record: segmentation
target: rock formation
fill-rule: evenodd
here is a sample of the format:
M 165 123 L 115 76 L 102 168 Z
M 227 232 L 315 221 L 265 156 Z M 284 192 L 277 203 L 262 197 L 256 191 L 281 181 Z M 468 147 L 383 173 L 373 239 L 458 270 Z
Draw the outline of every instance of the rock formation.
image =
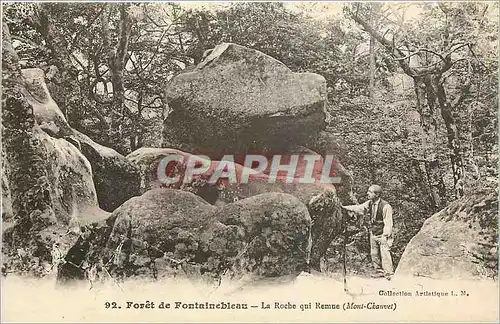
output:
M 52 98 L 45 83 L 43 70 L 36 68 L 22 70 L 25 82 L 24 93 L 29 102 L 32 106 L 36 121 L 42 130 L 54 138 L 63 138 L 73 143 L 84 155 L 90 162 L 100 207 L 105 210 L 111 212 L 131 197 L 139 194 L 139 172 L 126 158 L 114 150 L 99 144 L 95 142 L 87 136 L 71 128 L 66 119 Z
M 203 177 L 199 177 L 187 184 L 175 183 L 166 187 L 181 189 L 192 192 L 202 197 L 208 202 L 217 206 L 221 206 L 267 192 L 275 192 L 291 194 L 307 206 L 314 224 L 312 230 L 312 242 L 311 263 L 315 269 L 320 269 L 320 260 L 330 245 L 330 242 L 342 232 L 342 212 L 339 208 L 340 202 L 336 195 L 336 188 L 330 184 L 314 184 L 286 183 L 286 176 L 279 176 L 276 182 L 270 184 L 268 175 L 263 173 L 250 177 L 248 183 L 231 183 L 227 178 L 223 178 L 215 184 L 209 184 L 208 181 L 215 168 L 212 166 L 209 171 L 205 172 Z M 157 169 L 161 159 L 172 154 L 182 156 L 184 160 L 176 164 L 176 174 L 180 179 L 184 178 L 187 160 L 193 155 L 179 150 L 163 148 L 140 148 L 126 157 L 141 169 L 142 176 L 141 185 L 147 189 L 163 187 L 157 176 Z M 239 179 L 243 169 L 242 165 L 236 164 L 237 179 Z M 297 148 L 294 153 L 315 153 L 304 148 Z M 296 174 L 300 175 L 304 173 L 303 166 L 299 165 Z M 172 165 L 166 172 L 174 176 Z M 212 165 L 217 163 L 220 161 L 212 161 Z
M 426 220 L 418 234 L 413 237 L 408 244 L 396 270 L 396 275 L 424 276 L 439 279 L 465 279 L 497 277 L 498 261 L 498 190 L 491 189 L 482 191 L 458 200 Z
M 293 73 L 281 63 L 262 53 L 233 44 L 221 44 L 193 71 L 174 78 L 167 92 L 172 112 L 166 124 L 166 137 L 176 143 L 175 148 L 188 148 L 192 150 L 142 148 L 125 157 L 110 148 L 101 145 L 71 127 L 48 92 L 41 69 L 23 69 L 19 89 L 32 111 L 31 138 L 40 152 L 47 211 L 32 209 L 31 220 L 41 219 L 32 248 L 43 245 L 43 252 L 27 250 L 21 252 L 20 258 L 30 258 L 32 254 L 39 254 L 45 265 L 58 266 L 60 280 L 92 278 L 96 274 L 110 273 L 120 277 L 142 276 L 155 278 L 182 273 L 220 278 L 225 272 L 234 275 L 250 274 L 262 277 L 296 274 L 312 265 L 316 268 L 330 241 L 341 232 L 341 215 L 334 185 L 287 183 L 281 174 L 275 183 L 269 183 L 269 170 L 250 176 L 250 181 L 233 183 L 225 179 L 209 185 L 207 175 L 193 178 L 191 182 L 172 184 L 168 190 L 157 177 L 158 161 L 170 154 L 179 154 L 185 157 L 204 151 L 213 159 L 207 174 L 212 175 L 218 162 L 214 157 L 226 153 L 242 156 L 253 150 L 263 154 L 314 154 L 319 156 L 319 169 L 314 169 L 314 178 L 320 177 L 323 158 L 302 144 L 315 143 L 325 126 L 325 80 L 319 75 Z M 2 186 L 5 190 L 5 216 L 11 229 L 19 227 L 14 206 L 19 206 L 17 195 L 10 197 L 11 178 L 8 164 L 3 170 Z M 22 231 L 6 229 L 4 236 L 9 243 L 22 241 Z M 186 167 L 185 161 L 175 166 L 171 171 L 183 176 Z M 296 177 L 305 172 L 306 163 L 302 161 L 298 165 Z M 238 177 L 245 168 L 242 164 L 236 163 Z
M 85 278 L 86 268 L 75 266 L 83 264 L 104 265 L 113 276 L 124 277 L 140 277 L 157 278 L 174 275 L 180 272 L 184 274 L 209 277 L 215 279 L 228 272 L 236 276 L 249 273 L 264 277 L 297 274 L 306 267 L 310 249 L 310 231 L 311 221 L 306 207 L 293 196 L 279 193 L 268 193 L 259 195 L 220 207 L 214 207 L 199 197 L 191 193 L 179 190 L 159 188 L 151 190 L 139 197 L 132 198 L 115 211 L 107 221 L 97 225 L 92 233 L 81 239 L 65 258 L 73 262 L 62 265 L 60 271 L 60 280 L 71 278 Z
M 47 101 L 40 99 L 40 93 L 36 92 L 40 87 L 32 89 L 31 82 L 26 83 L 18 64 L 18 58 L 10 43 L 10 37 L 7 26 L 3 24 L 2 95 L 3 119 L 2 176 L 3 188 L 7 189 L 5 206 L 10 213 L 5 221 L 2 234 L 3 272 L 14 271 L 42 275 L 49 273 L 51 269 L 66 252 L 77 238 L 69 232 L 74 231 L 78 232 L 79 226 L 94 222 L 108 215 L 98 207 L 96 192 L 93 182 L 90 164 L 75 146 L 63 139 L 53 138 L 41 130 L 34 115 L 35 105 L 40 104 L 45 109 Z M 48 127 L 54 129 L 54 124 L 48 123 Z M 53 120 L 58 120 L 57 116 L 53 116 Z

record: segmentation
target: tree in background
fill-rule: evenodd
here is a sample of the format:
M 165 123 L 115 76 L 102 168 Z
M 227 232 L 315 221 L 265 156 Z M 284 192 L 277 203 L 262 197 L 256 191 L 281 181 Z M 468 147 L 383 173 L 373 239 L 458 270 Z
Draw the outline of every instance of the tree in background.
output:
M 473 95 L 471 88 L 474 73 L 493 72 L 491 62 L 486 63 L 483 52 L 476 55 L 474 48 L 482 41 L 480 36 L 491 37 L 494 32 L 486 23 L 486 15 L 489 4 L 441 4 L 434 5 L 426 4 L 421 7 L 422 12 L 415 29 L 410 23 L 389 21 L 385 24 L 378 26 L 371 24 L 368 9 L 360 4 L 355 4 L 348 15 L 383 46 L 400 67 L 404 73 L 413 79 L 417 110 L 420 116 L 422 128 L 425 135 L 422 139 L 423 157 L 431 186 L 435 207 L 442 207 L 447 201 L 447 191 L 439 169 L 441 157 L 440 122 L 444 125 L 447 141 L 447 150 L 453 177 L 453 197 L 458 198 L 464 195 L 466 160 L 466 147 L 464 147 L 464 139 L 469 139 L 466 133 L 472 131 L 463 126 L 465 122 L 461 113 Z M 470 158 L 467 162 L 475 164 Z M 485 50 L 484 46 L 478 50 Z
M 6 19 L 11 28 L 23 67 L 42 67 L 46 72 L 49 88 L 71 125 L 77 129 L 92 136 L 97 141 L 112 147 L 125 154 L 141 145 L 144 141 L 158 136 L 147 135 L 161 126 L 161 115 L 165 110 L 162 86 L 171 74 L 181 70 L 186 64 L 181 62 L 187 60 L 172 41 L 179 31 L 172 31 L 172 25 L 176 20 L 177 5 L 136 4 L 38 3 L 26 4 L 12 4 L 4 6 Z M 154 20 L 157 15 L 168 21 L 160 24 Z

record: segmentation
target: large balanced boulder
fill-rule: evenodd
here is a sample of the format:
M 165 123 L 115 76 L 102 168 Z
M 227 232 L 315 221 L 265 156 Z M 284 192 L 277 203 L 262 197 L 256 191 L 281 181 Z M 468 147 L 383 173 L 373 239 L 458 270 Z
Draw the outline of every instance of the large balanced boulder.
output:
M 294 73 L 282 63 L 259 51 L 230 43 L 224 43 L 215 47 L 209 55 L 192 71 L 178 75 L 170 81 L 166 90 L 166 96 L 169 106 L 172 110 L 165 122 L 164 133 L 164 146 L 194 152 L 205 151 L 213 158 L 218 158 L 224 153 L 242 153 L 254 150 L 282 149 L 292 144 L 302 144 L 309 137 L 324 129 L 326 124 L 326 81 L 322 76 L 311 73 Z
M 100 207 L 105 210 L 111 212 L 128 199 L 139 194 L 140 177 L 138 169 L 123 156 L 114 150 L 99 144 L 71 127 L 48 91 L 43 71 L 37 68 L 22 69 L 25 85 L 25 95 L 32 107 L 37 123 L 44 132 L 55 138 L 63 138 L 75 145 L 89 161 L 92 167 L 92 173 Z
M 65 259 L 74 259 L 76 264 L 89 263 L 98 264 L 114 276 L 159 278 L 174 275 L 178 273 L 204 275 L 217 279 L 223 274 L 228 272 L 234 275 L 251 274 L 268 277 L 299 273 L 304 268 L 308 261 L 310 247 L 309 238 L 311 221 L 306 207 L 294 197 L 286 194 L 270 193 L 260 195 L 220 207 L 212 206 L 196 195 L 180 190 L 159 188 L 151 190 L 139 197 L 132 198 L 115 211 L 105 224 L 101 224 L 98 231 L 77 242 L 79 249 L 73 249 L 81 258 L 69 254 Z M 75 266 L 66 263 L 60 273 L 71 273 L 67 269 Z M 83 269 L 80 274 L 80 278 L 85 278 Z
M 427 219 L 418 234 L 413 237 L 408 244 L 401 258 L 395 275 L 407 275 L 424 276 L 439 279 L 473 279 L 498 276 L 498 194 L 495 189 L 483 190 L 455 201 L 446 208 Z

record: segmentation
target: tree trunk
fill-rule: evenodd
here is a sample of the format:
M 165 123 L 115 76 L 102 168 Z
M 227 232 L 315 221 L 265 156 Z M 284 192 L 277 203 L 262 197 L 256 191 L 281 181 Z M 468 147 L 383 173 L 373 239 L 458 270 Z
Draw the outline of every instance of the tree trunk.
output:
M 443 178 L 439 160 L 434 159 L 425 161 L 425 169 L 429 185 L 433 199 L 433 209 L 436 210 L 442 209 L 445 205 L 447 201 L 446 196 L 447 193 Z
M 438 209 L 442 207 L 446 201 L 446 188 L 443 181 L 437 154 L 438 149 L 437 138 L 437 134 L 438 128 L 434 113 L 437 99 L 436 91 L 431 76 L 419 76 L 413 77 L 414 83 L 414 89 L 416 97 L 416 107 L 421 119 L 421 124 L 424 134 L 421 138 L 422 143 L 423 155 L 425 161 L 425 173 L 427 177 L 430 192 L 431 192 L 433 208 Z
M 310 267 L 317 271 L 321 271 L 321 260 L 331 245 L 333 240 L 342 233 L 342 210 L 340 206 L 340 201 L 335 193 L 330 191 L 326 191 L 317 199 L 313 202 L 307 205 L 312 220 L 311 235 L 312 242 L 310 258 Z
M 375 156 L 373 150 L 373 141 L 374 140 L 370 139 L 366 141 L 367 149 L 367 153 L 368 157 L 370 160 L 369 166 L 369 170 L 370 180 L 372 184 L 377 183 L 376 174 Z
M 428 140 L 433 144 L 435 144 L 437 137 L 437 123 L 434 117 L 433 113 L 436 102 L 436 97 L 435 92 L 433 88 L 432 83 L 428 76 L 419 76 L 413 77 L 414 83 L 414 89 L 416 97 L 416 107 L 421 119 L 421 124 L 424 131 L 428 136 Z
M 369 87 L 369 93 L 370 99 L 374 100 L 375 92 L 375 40 L 373 36 L 371 36 L 370 39 L 370 50 L 369 48 L 370 56 L 370 68 Z
M 463 183 L 464 171 L 463 154 L 459 140 L 458 128 L 453 113 L 453 107 L 447 99 L 445 90 L 442 83 L 441 74 L 431 74 L 421 77 L 414 77 L 415 87 L 415 92 L 417 96 L 417 108 L 421 116 L 423 129 L 429 136 L 434 143 L 428 143 L 431 145 L 436 146 L 438 126 L 435 116 L 435 112 L 440 112 L 445 124 L 450 161 L 454 180 L 454 198 L 459 198 L 463 196 Z M 429 163 L 431 169 L 429 173 L 434 174 L 434 170 L 432 165 L 440 165 L 435 159 L 431 159 L 432 163 Z M 434 182 L 438 187 L 438 191 L 444 191 L 441 187 L 442 177 Z
M 433 205 L 435 204 L 432 192 L 429 190 L 431 189 L 429 183 L 430 183 L 427 177 L 427 173 L 424 164 L 419 160 L 412 160 L 410 165 L 409 172 L 411 176 L 409 185 L 414 186 L 418 189 L 419 194 L 415 196 L 422 197 L 429 197 L 433 201 Z
M 370 72 L 369 83 L 369 93 L 370 99 L 374 100 L 375 92 L 375 75 L 376 69 L 375 60 L 375 56 L 376 40 L 374 36 L 370 34 L 369 55 L 369 68 Z M 370 20 L 372 26 L 376 24 L 376 14 L 379 9 L 379 4 L 375 3 L 371 3 L 371 13 Z
M 459 130 L 452 112 L 453 107 L 446 98 L 446 93 L 440 80 L 436 80 L 438 101 L 439 101 L 441 115 L 445 123 L 447 133 L 448 145 L 450 152 L 450 160 L 452 168 L 454 183 L 454 190 L 455 198 L 457 199 L 462 197 L 464 193 L 464 169 L 463 154 L 459 139 Z
M 109 22 L 108 17 L 109 11 L 105 11 L 101 17 L 101 25 L 103 40 L 103 46 L 106 53 L 106 58 L 110 73 L 113 90 L 112 108 L 110 115 L 111 120 L 108 135 L 108 142 L 119 152 L 123 153 L 125 149 L 122 137 L 122 127 L 124 115 L 125 95 L 125 89 L 123 83 L 123 74 L 125 67 L 125 58 L 128 51 L 128 47 L 132 24 L 127 11 L 128 4 L 122 3 L 120 6 L 120 23 L 118 33 L 118 43 L 114 47 L 111 42 L 111 33 L 109 29 Z

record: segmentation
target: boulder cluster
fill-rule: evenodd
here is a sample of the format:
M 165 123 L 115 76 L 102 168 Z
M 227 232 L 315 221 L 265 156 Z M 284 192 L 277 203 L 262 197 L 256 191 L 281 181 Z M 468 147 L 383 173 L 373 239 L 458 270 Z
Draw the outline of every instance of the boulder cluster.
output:
M 46 153 L 46 165 L 51 186 L 49 190 L 56 220 L 50 230 L 46 255 L 38 260 L 58 269 L 58 279 L 62 282 L 106 276 L 155 278 L 174 275 L 196 275 L 219 279 L 223 274 L 269 277 L 294 274 L 317 266 L 332 239 L 340 233 L 342 216 L 336 187 L 331 184 L 313 184 L 291 183 L 280 177 L 274 182 L 268 181 L 269 169 L 245 182 L 232 183 L 224 181 L 213 184 L 200 177 L 188 182 L 167 185 L 158 179 L 157 167 L 161 159 L 171 154 L 189 156 L 202 153 L 215 162 L 225 154 L 235 155 L 237 168 L 241 169 L 243 161 L 237 159 L 254 151 L 265 156 L 299 154 L 316 154 L 321 167 L 325 154 L 335 154 L 335 143 L 325 130 L 328 118 L 326 111 L 326 82 L 322 76 L 309 73 L 294 73 L 282 63 L 258 51 L 234 44 L 220 44 L 193 70 L 174 77 L 167 85 L 166 96 L 171 112 L 164 123 L 164 148 L 141 148 L 126 156 L 96 142 L 70 126 L 48 91 L 41 69 L 23 69 L 25 95 L 32 108 L 37 123 L 35 135 Z M 10 207 L 9 183 L 3 175 L 3 222 L 14 228 L 17 220 Z M 335 160 L 333 173 L 346 178 L 343 167 Z M 304 172 L 305 163 L 300 161 L 297 172 Z M 186 169 L 181 162 L 176 168 L 182 173 Z M 1 171 L 9 173 L 8 166 Z

